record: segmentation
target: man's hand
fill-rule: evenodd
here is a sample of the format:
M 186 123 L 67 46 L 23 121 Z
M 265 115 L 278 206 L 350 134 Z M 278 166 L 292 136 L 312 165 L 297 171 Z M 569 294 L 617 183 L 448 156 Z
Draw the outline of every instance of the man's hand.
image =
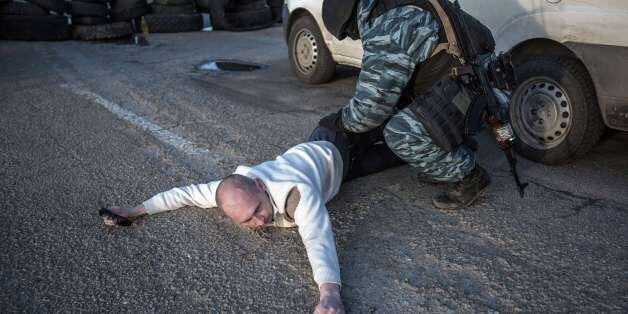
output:
M 118 225 L 127 226 L 131 225 L 133 221 L 142 217 L 146 215 L 147 213 L 146 209 L 141 206 L 131 207 L 133 208 L 116 207 L 102 208 L 99 213 L 103 220 L 105 225 L 112 226 Z
M 319 287 L 320 293 L 320 299 L 318 304 L 315 309 L 314 313 L 317 314 L 345 313 L 343 305 L 340 296 L 340 286 L 336 284 L 332 283 L 324 283 Z

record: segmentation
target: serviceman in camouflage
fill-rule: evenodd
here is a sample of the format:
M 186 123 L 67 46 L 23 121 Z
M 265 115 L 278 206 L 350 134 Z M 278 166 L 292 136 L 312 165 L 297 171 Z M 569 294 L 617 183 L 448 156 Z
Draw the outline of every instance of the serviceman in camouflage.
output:
M 371 14 L 378 0 L 357 0 L 357 25 L 364 52 L 362 62 L 362 66 L 354 96 L 341 111 L 341 117 L 337 120 L 347 132 L 362 133 L 385 124 L 384 133 L 386 143 L 395 154 L 419 171 L 419 178 L 423 180 L 450 183 L 450 188 L 444 193 L 433 197 L 433 202 L 436 207 L 444 209 L 458 209 L 470 205 L 488 185 L 490 180 L 486 172 L 476 164 L 475 152 L 464 144 L 449 152 L 434 143 L 433 139 L 424 126 L 417 118 L 411 107 L 421 104 L 415 102 L 400 111 L 402 93 L 411 82 L 415 70 L 430 58 L 439 41 L 440 25 L 433 13 L 413 5 L 404 5 L 390 9 L 375 17 Z M 464 113 L 471 101 L 465 89 L 461 85 L 458 95 L 453 96 L 455 105 Z

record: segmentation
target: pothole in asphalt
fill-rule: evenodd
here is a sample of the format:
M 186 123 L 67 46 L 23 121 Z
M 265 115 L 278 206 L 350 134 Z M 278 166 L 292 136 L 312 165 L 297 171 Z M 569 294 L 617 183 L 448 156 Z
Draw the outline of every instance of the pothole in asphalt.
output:
M 267 67 L 266 65 L 243 61 L 237 60 L 222 60 L 209 60 L 197 66 L 197 69 L 201 71 L 217 73 L 215 72 L 248 72 L 263 69 Z

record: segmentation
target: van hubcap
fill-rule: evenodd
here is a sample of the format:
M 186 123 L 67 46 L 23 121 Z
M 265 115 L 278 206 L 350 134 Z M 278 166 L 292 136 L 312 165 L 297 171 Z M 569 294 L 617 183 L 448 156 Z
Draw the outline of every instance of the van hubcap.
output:
M 563 87 L 555 81 L 547 77 L 534 77 L 527 80 L 521 84 L 515 93 L 513 100 L 514 105 L 511 109 L 512 123 L 519 138 L 527 144 L 537 149 L 542 150 L 550 149 L 559 145 L 564 141 L 572 126 L 573 122 L 571 102 Z
M 302 73 L 307 74 L 311 73 L 314 69 L 317 61 L 318 55 L 318 49 L 315 37 L 309 30 L 303 29 L 297 34 L 295 44 L 294 50 L 295 58 L 298 70 Z

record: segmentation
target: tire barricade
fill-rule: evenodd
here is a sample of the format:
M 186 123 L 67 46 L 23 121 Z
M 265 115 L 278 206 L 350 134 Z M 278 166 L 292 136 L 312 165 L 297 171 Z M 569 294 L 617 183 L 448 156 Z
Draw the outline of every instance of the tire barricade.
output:
M 213 28 L 217 30 L 246 31 L 265 28 L 281 21 L 281 11 L 285 0 L 75 0 L 0 0 L 0 40 L 55 41 L 72 39 L 81 40 L 104 40 L 130 36 L 134 33 L 142 30 L 154 33 L 188 32 L 201 30 L 203 26 L 203 18 L 201 13 L 209 13 Z

